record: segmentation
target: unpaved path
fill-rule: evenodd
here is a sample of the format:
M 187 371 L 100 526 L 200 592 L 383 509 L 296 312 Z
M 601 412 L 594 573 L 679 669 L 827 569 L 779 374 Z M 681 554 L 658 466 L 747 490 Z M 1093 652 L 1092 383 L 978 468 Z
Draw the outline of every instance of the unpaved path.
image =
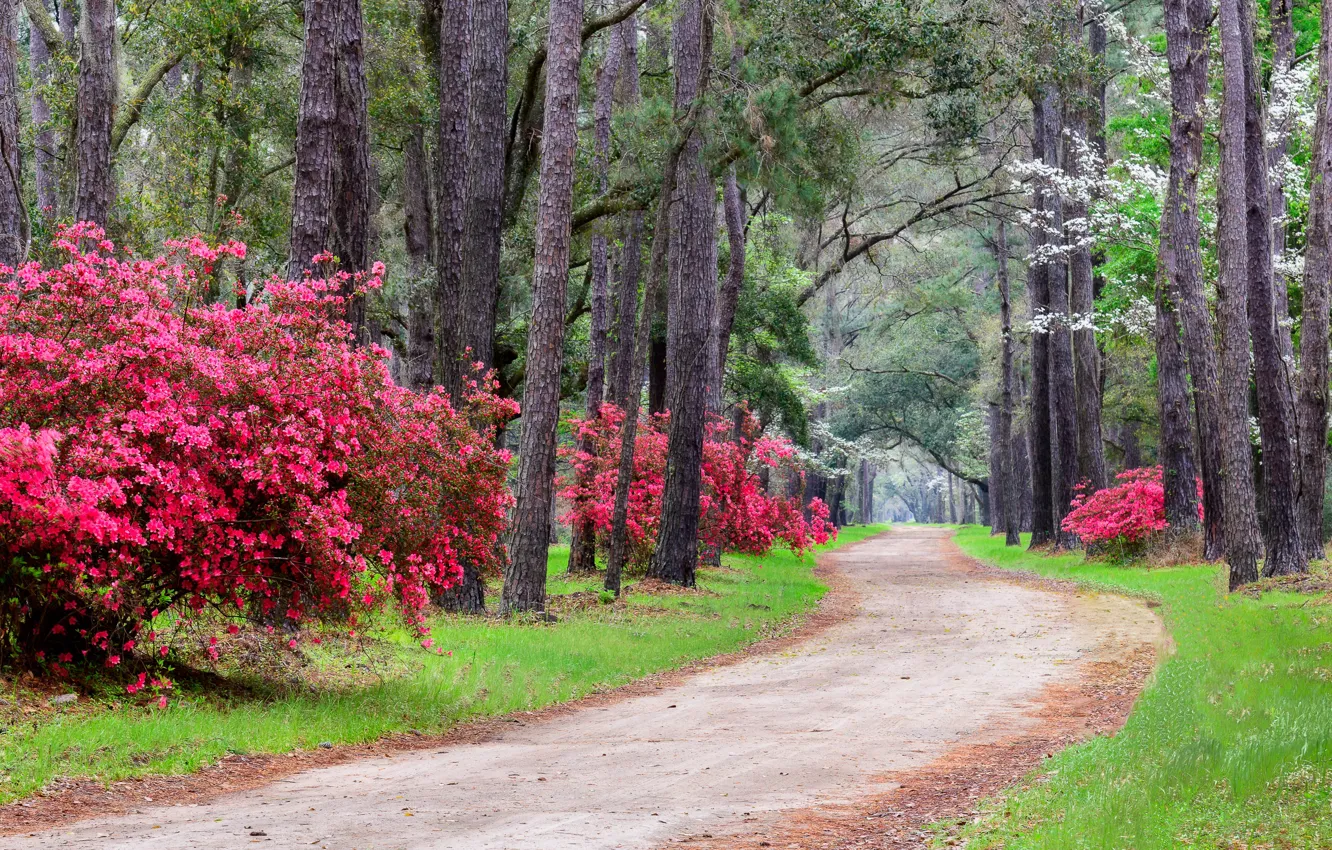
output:
M 792 650 L 708 671 L 649 695 L 514 728 L 487 741 L 318 769 L 199 805 L 155 806 L 148 802 L 131 815 L 91 820 L 26 837 L 0 838 L 0 848 L 232 848 L 247 846 L 349 850 L 475 848 L 554 850 L 561 848 L 648 848 L 675 841 L 743 833 L 813 804 L 834 805 L 892 789 L 884 775 L 927 765 L 961 744 L 974 745 L 1021 735 L 1040 722 L 1030 709 L 1044 689 L 1077 678 L 1079 660 L 1112 658 L 1160 640 L 1160 622 L 1143 606 L 1114 597 L 1057 593 L 979 576 L 957 552 L 946 530 L 907 527 L 830 556 L 862 599 L 853 616 Z

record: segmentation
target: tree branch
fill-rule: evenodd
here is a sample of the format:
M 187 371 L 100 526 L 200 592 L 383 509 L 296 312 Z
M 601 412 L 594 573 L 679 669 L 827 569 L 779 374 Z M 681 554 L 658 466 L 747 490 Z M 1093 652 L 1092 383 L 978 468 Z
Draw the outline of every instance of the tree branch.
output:
M 46 43 L 49 51 L 52 55 L 63 55 L 67 53 L 67 47 L 64 37 L 42 0 L 24 0 L 24 8 L 32 26 L 40 35 Z
M 143 107 L 155 88 L 162 80 L 183 58 L 181 53 L 178 51 L 163 58 L 150 69 L 144 78 L 120 107 L 112 131 L 111 146 L 113 155 L 118 151 L 129 131 L 141 116 Z

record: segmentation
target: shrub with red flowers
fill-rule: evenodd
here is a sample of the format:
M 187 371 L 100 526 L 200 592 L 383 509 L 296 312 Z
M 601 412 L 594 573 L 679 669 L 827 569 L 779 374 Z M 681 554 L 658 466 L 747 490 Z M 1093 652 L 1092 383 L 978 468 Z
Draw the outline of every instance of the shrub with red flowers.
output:
M 1167 528 L 1161 466 L 1128 470 L 1116 476 L 1119 484 L 1087 496 L 1079 485 L 1078 494 L 1070 505 L 1072 509 L 1062 522 L 1062 530 L 1076 534 L 1088 548 L 1101 548 L 1124 555 L 1138 554 L 1155 534 Z
M 782 497 L 767 493 L 757 470 L 785 467 L 787 476 L 799 476 L 794 447 L 788 441 L 757 435 L 757 418 L 746 414 L 737 435 L 731 424 L 717 419 L 709 424 L 704 446 L 703 489 L 700 505 L 700 542 L 717 550 L 755 554 L 767 553 L 778 541 L 799 554 L 836 536 L 836 530 L 829 521 L 829 510 L 819 498 L 802 507 L 799 497 Z M 593 451 L 563 450 L 573 472 L 561 481 L 562 495 L 571 501 L 571 510 L 561 519 L 569 524 L 585 519 L 595 530 L 604 549 L 611 528 L 623 412 L 613 405 L 605 405 L 596 420 L 575 422 L 576 431 Z M 635 469 L 629 492 L 628 527 L 632 565 L 642 569 L 650 559 L 659 528 L 665 477 L 668 415 L 657 415 L 641 424 L 636 434 L 634 459 Z
M 70 257 L 61 267 L 0 269 L 0 658 L 60 664 L 88 654 L 112 666 L 133 650 L 155 657 L 168 651 L 151 624 L 163 613 L 191 616 L 209 607 L 273 627 L 320 619 L 353 622 L 368 609 L 390 604 L 420 629 L 429 597 L 458 580 L 462 558 L 484 566 L 496 560 L 510 496 L 505 486 L 508 456 L 492 446 L 495 425 L 515 410 L 474 381 L 459 411 L 439 392 L 420 396 L 391 383 L 382 349 L 353 345 L 344 316 L 347 293 L 377 287 L 382 265 L 366 275 L 267 282 L 264 298 L 242 309 L 202 302 L 214 264 L 226 256 L 244 257 L 243 244 L 171 243 L 168 256 L 144 260 L 117 251 L 92 224 L 62 231 L 54 244 Z

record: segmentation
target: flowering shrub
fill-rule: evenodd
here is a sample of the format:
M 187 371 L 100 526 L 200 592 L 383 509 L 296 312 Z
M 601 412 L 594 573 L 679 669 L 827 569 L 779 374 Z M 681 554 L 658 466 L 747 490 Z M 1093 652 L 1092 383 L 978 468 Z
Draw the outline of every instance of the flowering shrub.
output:
M 703 491 L 700 503 L 700 542 L 715 549 L 763 555 L 778 541 L 799 553 L 836 535 L 826 506 L 818 498 L 810 501 L 807 519 L 798 498 L 768 495 L 756 470 L 761 467 L 773 469 L 786 464 L 792 474 L 799 474 L 794 465 L 794 447 L 787 441 L 757 435 L 757 419 L 747 414 L 737 439 L 731 439 L 731 424 L 718 419 L 709 424 L 704 446 Z M 560 519 L 567 523 L 587 521 L 607 546 L 613 514 L 623 412 L 613 405 L 604 405 L 596 420 L 575 422 L 577 432 L 592 449 L 591 453 L 569 448 L 562 453 L 571 461 L 572 474 L 561 481 L 562 495 L 571 500 L 571 511 Z M 628 523 L 631 565 L 643 569 L 650 559 L 659 529 L 665 478 L 668 415 L 657 415 L 638 429 L 635 442 L 634 477 L 630 485 Z
M 1116 476 L 1119 484 L 1086 496 L 1081 484 L 1071 505 L 1072 509 L 1062 522 L 1063 530 L 1077 535 L 1087 547 L 1104 546 L 1116 547 L 1126 554 L 1139 551 L 1154 534 L 1167 528 L 1161 466 L 1128 470 Z M 1201 517 L 1201 499 L 1198 510 Z
M 116 251 L 95 226 L 82 224 L 61 233 L 54 244 L 70 256 L 59 268 L 0 268 L 0 636 L 0 654 L 57 664 L 91 652 L 110 666 L 132 651 L 166 655 L 150 623 L 165 612 L 188 616 L 210 607 L 273 627 L 318 618 L 352 622 L 368 608 L 391 602 L 419 629 L 431 594 L 456 582 L 462 558 L 486 566 L 495 560 L 510 497 L 505 486 L 508 455 L 493 448 L 494 426 L 514 408 L 474 382 L 457 412 L 441 392 L 422 396 L 392 385 L 381 348 L 354 346 L 344 321 L 347 292 L 377 287 L 381 264 L 370 275 L 268 282 L 264 299 L 243 309 L 200 303 L 214 264 L 227 255 L 244 257 L 243 244 L 170 243 L 170 255 L 144 261 Z

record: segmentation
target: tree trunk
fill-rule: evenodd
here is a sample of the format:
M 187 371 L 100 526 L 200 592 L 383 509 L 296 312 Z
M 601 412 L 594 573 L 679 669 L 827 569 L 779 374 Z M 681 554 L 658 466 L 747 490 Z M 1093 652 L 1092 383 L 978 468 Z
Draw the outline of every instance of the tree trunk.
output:
M 550 522 L 554 481 L 564 334 L 564 320 L 571 240 L 573 180 L 577 145 L 577 120 L 583 0 L 555 0 L 551 3 L 541 166 L 532 295 L 533 304 L 527 342 L 522 415 L 523 419 L 509 567 L 505 575 L 501 606 L 503 612 L 540 610 L 544 609 Z
M 29 56 L 34 82 L 31 106 L 32 123 L 36 129 L 34 170 L 37 206 L 40 214 L 48 222 L 55 220 L 59 212 L 59 162 L 60 144 L 56 129 L 52 124 L 52 113 L 45 89 L 52 80 L 52 51 L 37 26 L 30 26 Z
M 1263 143 L 1269 177 L 1269 189 L 1272 257 L 1279 259 L 1285 257 L 1287 245 L 1286 230 L 1287 210 L 1284 177 L 1295 113 L 1295 109 L 1286 109 L 1284 114 L 1274 120 L 1267 138 Z M 1294 34 L 1292 16 L 1292 0 L 1271 0 L 1269 10 L 1272 52 L 1270 73 L 1274 97 L 1280 81 L 1288 79 L 1294 60 Z M 1274 275 L 1273 293 L 1277 341 L 1282 357 L 1289 363 L 1294 364 L 1287 277 L 1283 272 Z
M 371 222 L 371 171 L 369 143 L 368 90 L 364 65 L 363 38 L 364 28 L 360 0 L 340 0 L 337 50 L 338 72 L 336 78 L 337 123 L 334 132 L 335 144 L 338 154 L 334 180 L 331 245 L 338 257 L 342 271 L 357 272 L 368 269 Z M 357 298 L 349 307 L 349 319 L 358 332 L 365 324 L 364 299 Z
M 335 147 L 334 131 L 338 115 L 336 83 L 337 69 L 337 41 L 340 0 L 306 0 L 304 10 L 304 41 L 301 74 L 301 87 L 296 142 L 295 171 L 287 278 L 296 280 L 310 267 L 312 258 L 327 248 L 332 202 Z
M 1332 117 L 1332 14 L 1322 18 L 1322 37 L 1318 47 L 1319 79 L 1317 115 L 1310 167 L 1312 173 L 1306 241 L 1301 332 L 1301 368 L 1297 418 L 1300 429 L 1300 492 L 1301 542 L 1308 559 L 1325 558 L 1323 521 L 1328 421 L 1328 393 L 1329 279 L 1332 275 L 1332 186 L 1332 131 L 1328 128 Z
M 1051 432 L 1053 517 L 1057 547 L 1072 548 L 1078 546 L 1076 536 L 1062 530 L 1062 521 L 1069 511 L 1078 475 L 1077 405 L 1070 322 L 1070 302 L 1067 265 L 1059 254 L 1053 254 L 1048 264 L 1049 312 L 1052 316 L 1048 342 Z M 1042 113 L 1045 123 L 1043 160 L 1048 168 L 1058 168 L 1060 164 L 1059 150 L 1062 132 L 1059 94 L 1050 86 L 1045 95 Z M 1064 226 L 1063 198 L 1057 188 L 1051 187 L 1046 198 L 1046 213 L 1050 236 L 1056 247 L 1062 247 Z
M 609 243 L 600 225 L 591 240 L 590 270 L 591 274 L 590 339 L 584 418 L 590 421 L 599 418 L 605 388 L 605 370 L 608 322 L 608 307 Z M 609 188 L 609 164 L 614 90 L 622 54 L 622 41 L 618 29 L 609 33 L 604 60 L 596 73 L 594 111 L 594 169 L 600 192 L 605 193 Z M 568 572 L 573 573 L 595 572 L 595 527 L 591 521 L 579 521 L 573 525 Z M 591 441 L 581 441 L 580 449 L 585 452 L 595 451 Z
M 1090 246 L 1083 230 L 1068 233 L 1067 240 L 1070 244 L 1070 309 L 1075 328 L 1072 332 L 1076 399 L 1077 458 L 1077 483 L 1086 483 L 1090 491 L 1105 489 L 1108 480 L 1102 435 L 1100 356 L 1094 329 L 1094 296 L 1093 263 Z M 1088 172 L 1090 165 L 1079 157 L 1075 140 L 1082 140 L 1092 147 L 1088 138 L 1086 112 L 1081 106 L 1071 106 L 1069 122 L 1075 144 L 1066 157 L 1066 168 L 1074 179 L 1093 179 L 1095 175 Z M 1088 206 L 1079 198 L 1069 200 L 1067 216 L 1070 221 L 1087 222 Z
M 1031 338 L 1030 349 L 1032 379 L 1028 439 L 1032 480 L 1033 501 L 1031 547 L 1055 542 L 1055 520 L 1053 510 L 1053 470 L 1051 445 L 1049 362 L 1049 334 L 1034 331 Z M 1027 283 L 1033 319 L 1049 310 L 1050 267 L 1038 260 L 1046 241 L 1043 224 L 1038 221 L 1028 231 L 1031 246 Z M 1036 97 L 1033 101 L 1033 158 L 1042 157 L 1045 149 L 1046 124 L 1042 99 Z M 1048 191 L 1038 187 L 1034 201 L 1035 211 L 1038 217 L 1046 212 Z
M 424 279 L 431 262 L 431 232 L 433 227 L 428 166 L 424 142 L 424 128 L 419 122 L 410 131 L 404 141 L 403 176 L 404 235 L 408 259 L 409 290 L 407 359 L 404 385 L 421 392 L 434 385 L 436 374 L 436 330 L 441 312 L 433 289 Z
M 0 4 L 0 70 L 0 162 L 4 163 L 0 175 L 0 264 L 16 269 L 26 257 L 28 246 L 28 223 L 22 192 L 22 169 L 19 146 L 19 93 L 17 32 L 18 28 L 18 8 L 15 0 L 3 0 Z
M 682 149 L 676 148 L 668 157 L 662 172 L 663 178 L 654 224 L 652 249 L 637 331 L 634 357 L 625 370 L 631 376 L 626 385 L 626 393 L 617 401 L 626 413 L 621 432 L 621 446 L 617 472 L 610 548 L 604 588 L 618 596 L 621 589 L 621 579 L 628 555 L 628 492 L 632 482 L 634 466 L 635 439 L 639 420 L 638 401 L 642 391 L 643 375 L 653 344 L 653 305 L 664 282 L 671 221 L 672 198 Z
M 1158 368 L 1158 407 L 1161 426 L 1159 457 L 1162 466 L 1167 534 L 1174 536 L 1188 536 L 1200 528 L 1197 513 L 1196 472 L 1193 455 L 1193 432 L 1189 405 L 1185 358 L 1174 306 L 1167 292 L 1169 285 L 1162 266 L 1158 272 L 1156 292 L 1156 313 L 1155 346 Z
M 1001 510 L 992 517 L 995 529 L 1004 531 L 1006 545 L 1020 545 L 1019 526 L 1019 495 L 1022 488 L 1018 486 L 1015 457 L 1012 450 L 1013 436 L 1012 422 L 1014 407 L 1013 344 L 1011 321 L 1011 299 L 1008 260 L 1007 229 L 1005 220 L 1001 216 L 997 220 L 994 246 L 1001 306 L 1001 400 L 997 411 L 998 419 L 997 428 L 1000 490 L 1003 494 L 1002 499 L 991 502 Z M 993 467 L 991 474 L 992 489 L 995 480 Z
M 629 397 L 631 384 L 641 394 L 641 375 L 632 374 L 635 350 L 635 329 L 638 310 L 638 292 L 641 273 L 644 215 L 642 211 L 632 211 L 623 218 L 623 244 L 618 254 L 614 307 L 614 344 L 610 352 L 609 378 L 611 399 L 618 405 Z M 617 27 L 616 35 L 621 41 L 622 56 L 619 75 L 619 99 L 628 110 L 636 108 L 639 101 L 638 21 L 636 16 L 631 15 Z M 625 407 L 626 415 L 637 414 L 638 400 L 635 396 L 632 411 Z
M 366 78 L 363 62 L 363 27 L 359 0 L 305 0 L 305 40 L 301 70 L 302 80 L 297 133 L 288 276 L 298 280 L 315 255 L 328 250 L 337 257 L 340 270 L 361 271 L 368 267 L 370 216 L 370 174 Z M 359 339 L 366 322 L 363 298 L 349 299 L 346 317 Z
M 437 68 L 440 98 L 437 144 L 438 182 L 436 200 L 436 279 L 432 298 L 437 337 L 431 354 L 430 373 L 432 379 L 438 379 L 454 400 L 460 395 L 472 360 L 464 354 L 465 325 L 468 321 L 464 277 L 464 245 L 468 207 L 469 169 L 468 161 L 473 25 L 473 0 L 442 0 L 439 19 L 439 51 Z M 479 40 L 483 35 L 478 31 L 478 52 L 488 49 Z
M 1297 437 L 1294 420 L 1292 363 L 1283 357 L 1273 285 L 1271 200 L 1261 88 L 1254 50 L 1252 8 L 1247 2 L 1241 5 L 1243 48 L 1246 85 L 1245 140 L 1249 298 L 1248 311 L 1253 350 L 1262 451 L 1263 481 L 1268 508 L 1264 575 L 1288 575 L 1308 570 L 1299 536 L 1298 489 L 1294 450 Z
M 508 0 L 472 0 L 472 12 L 467 149 L 467 168 L 462 289 L 456 345 L 471 351 L 466 360 L 481 363 L 488 368 L 494 365 L 493 344 L 500 287 L 501 223 L 503 212 L 505 146 L 507 123 Z M 458 357 L 462 352 L 445 355 L 444 360 Z
M 991 535 L 996 535 L 1004 531 L 1003 523 L 1006 483 L 1004 476 L 1003 448 L 1005 444 L 1000 435 L 1001 405 L 991 402 L 987 407 L 987 420 L 989 435 L 988 465 L 989 477 L 988 497 L 989 495 L 988 514 L 992 518 Z
M 1220 0 L 1218 18 L 1222 44 L 1223 84 L 1220 136 L 1220 170 L 1218 180 L 1218 245 L 1217 318 L 1220 335 L 1221 398 L 1220 414 L 1226 554 L 1231 590 L 1258 579 L 1257 562 L 1261 543 L 1258 529 L 1249 434 L 1249 355 L 1247 205 L 1245 140 L 1246 128 L 1246 79 L 1245 44 L 1240 8 L 1248 0 Z
M 1208 61 L 1211 0 L 1166 0 L 1165 19 L 1172 102 L 1170 171 L 1161 240 L 1161 255 L 1172 299 L 1176 302 L 1193 390 L 1203 488 L 1204 557 L 1210 561 L 1220 558 L 1225 550 L 1223 498 L 1225 490 L 1222 449 L 1222 401 L 1214 332 L 1204 286 L 1197 203 L 1198 174 L 1202 165 L 1204 117 L 1199 113 L 1209 86 Z
M 695 584 L 702 475 L 702 456 L 707 414 L 707 385 L 715 359 L 713 328 L 716 310 L 715 213 L 715 184 L 703 158 L 703 136 L 693 128 L 685 141 L 675 180 L 679 200 L 672 209 L 671 256 L 676 261 L 670 271 L 667 331 L 667 404 L 670 414 L 667 454 L 660 529 L 649 572 L 652 578 L 688 587 Z M 707 85 L 713 26 L 710 0 L 689 0 L 677 12 L 674 35 L 676 77 L 675 108 L 678 115 L 693 109 Z
M 735 168 L 731 166 L 725 177 L 723 187 L 723 201 L 729 251 L 727 271 L 719 292 L 717 308 L 717 347 L 714 373 L 710 381 L 709 409 L 715 412 L 721 411 L 729 345 L 740 292 L 744 283 L 746 252 L 745 212 L 744 196 L 737 179 Z
M 117 99 L 116 87 L 117 77 L 115 66 L 116 9 L 114 0 L 84 0 L 79 26 L 80 50 L 77 95 L 76 185 L 74 213 L 76 221 L 92 221 L 104 227 L 108 226 L 115 193 L 111 151 L 111 131 Z

